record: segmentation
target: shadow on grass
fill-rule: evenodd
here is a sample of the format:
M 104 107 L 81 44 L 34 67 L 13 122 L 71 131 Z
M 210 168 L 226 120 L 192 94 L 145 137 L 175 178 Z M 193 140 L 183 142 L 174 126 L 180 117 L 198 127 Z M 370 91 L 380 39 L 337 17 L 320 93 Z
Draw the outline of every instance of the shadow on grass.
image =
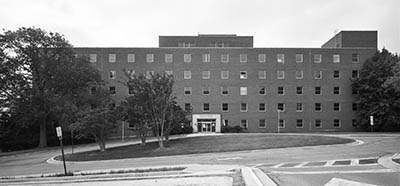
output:
M 164 149 L 158 149 L 158 142 L 147 143 L 145 146 L 137 144 L 118 147 L 108 149 L 104 152 L 96 151 L 91 151 L 73 154 L 67 154 L 65 158 L 68 161 L 82 161 L 105 160 L 130 158 L 149 157 L 164 156 L 179 155 L 203 153 L 216 152 L 240 151 L 247 150 L 266 149 L 292 147 L 340 144 L 355 142 L 351 139 L 326 136 L 304 135 L 289 135 L 243 134 L 229 134 L 231 135 L 209 136 L 205 136 L 177 139 L 166 141 Z M 61 156 L 57 156 L 55 160 L 62 160 Z

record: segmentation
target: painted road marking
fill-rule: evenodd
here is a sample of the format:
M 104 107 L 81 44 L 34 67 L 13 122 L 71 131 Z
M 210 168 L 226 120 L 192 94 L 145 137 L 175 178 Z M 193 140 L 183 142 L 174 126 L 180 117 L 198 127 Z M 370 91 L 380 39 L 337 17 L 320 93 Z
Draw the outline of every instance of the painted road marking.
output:
M 226 158 L 222 158 L 216 160 L 221 161 L 234 160 L 243 159 L 243 157 L 228 157 Z
M 359 160 L 357 159 L 352 159 L 350 165 L 358 165 L 359 164 Z
M 299 164 L 295 166 L 294 167 L 294 168 L 298 168 L 302 167 L 310 162 L 304 162 Z
M 389 173 L 396 172 L 395 170 L 389 169 L 370 169 L 368 170 L 340 170 L 322 171 L 303 171 L 299 172 L 295 171 L 273 171 L 269 170 L 270 173 L 275 174 L 287 174 L 291 175 L 310 174 L 330 174 L 349 173 Z
M 283 163 L 279 163 L 281 164 L 278 164 L 274 166 L 271 167 L 273 168 L 277 168 L 282 166 L 283 165 L 285 164 Z
M 328 160 L 324 166 L 326 166 L 324 167 L 331 166 L 335 163 L 336 160 L 329 160 L 329 162 Z
M 378 185 L 369 184 L 361 182 L 353 181 L 344 179 L 336 178 L 332 178 L 329 182 L 324 185 L 325 186 L 376 186 Z

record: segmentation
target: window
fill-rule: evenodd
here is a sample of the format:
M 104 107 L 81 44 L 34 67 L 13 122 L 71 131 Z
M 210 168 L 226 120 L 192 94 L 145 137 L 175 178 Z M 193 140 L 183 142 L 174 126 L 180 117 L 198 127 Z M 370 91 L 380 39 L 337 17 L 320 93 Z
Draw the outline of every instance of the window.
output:
M 242 112 L 247 112 L 248 108 L 247 107 L 247 103 L 241 103 L 240 110 Z
M 322 120 L 320 119 L 316 119 L 314 122 L 315 127 L 318 128 L 322 128 Z
M 279 123 L 278 127 L 281 128 L 285 128 L 285 120 L 284 119 L 280 119 L 279 122 Z
M 333 87 L 333 94 L 339 95 L 340 93 L 340 87 Z
M 262 95 L 266 95 L 266 87 L 262 86 L 263 87 L 259 87 L 259 94 Z
M 340 108 L 340 103 L 334 103 L 333 106 L 333 110 L 336 111 L 340 111 L 341 107 Z
M 295 59 L 296 57 L 296 63 L 302 63 L 303 61 L 303 54 L 296 54 Z
M 352 119 L 352 127 L 358 127 L 357 122 L 357 120 L 356 119 Z
M 130 64 L 131 63 L 135 62 L 135 54 L 128 54 L 127 56 L 127 60 Z
M 94 95 L 96 92 L 96 87 L 91 87 L 90 92 L 91 95 Z
M 277 110 L 281 110 L 279 111 L 283 112 L 285 111 L 285 104 L 283 103 L 278 103 L 277 108 Z
M 352 78 L 354 79 L 359 77 L 359 73 L 358 70 L 352 70 Z
M 354 63 L 358 63 L 359 61 L 359 54 L 355 53 L 353 53 L 352 56 L 352 62 Z
M 266 104 L 264 103 L 259 103 L 259 112 L 265 112 L 266 110 Z
M 116 54 L 109 54 L 109 62 L 112 63 L 116 62 Z
M 258 62 L 261 63 L 265 63 L 266 61 L 266 54 L 258 54 Z
M 128 93 L 129 95 L 134 94 L 134 90 L 133 87 L 128 87 Z
M 116 93 L 116 87 L 115 86 L 111 86 L 110 88 L 109 86 L 109 91 L 111 95 L 115 95 Z
M 173 55 L 171 54 L 165 54 L 165 62 L 167 63 L 171 63 L 173 60 Z
M 284 87 L 283 86 L 279 86 L 277 90 L 279 91 L 277 91 L 278 95 L 284 95 L 285 94 Z
M 322 79 L 322 71 L 314 71 L 314 79 Z
M 317 63 L 321 63 L 322 61 L 322 55 L 320 54 L 314 54 L 314 62 Z
M 333 73 L 333 78 L 335 79 L 339 79 L 340 77 L 340 71 L 338 70 L 334 70 Z
M 109 79 L 116 79 L 116 71 L 109 71 Z
M 210 71 L 203 71 L 202 74 L 202 78 L 205 79 L 210 79 Z
M 302 95 L 303 93 L 303 88 L 301 86 L 297 86 L 299 87 L 296 87 L 296 94 L 298 95 Z
M 222 62 L 226 63 L 229 62 L 229 54 L 222 54 L 221 57 L 221 62 Z
M 266 71 L 258 71 L 258 78 L 261 79 L 266 79 Z
M 146 78 L 150 79 L 154 74 L 154 71 L 146 71 Z
M 259 122 L 259 128 L 266 128 L 266 120 L 264 119 L 260 119 Z
M 89 54 L 89 61 L 92 62 L 97 62 L 97 54 Z
M 146 62 L 150 63 L 154 62 L 154 54 L 146 54 Z
M 191 87 L 184 87 L 184 95 L 191 95 L 192 91 Z
M 280 63 L 284 63 L 284 54 L 277 54 L 277 62 Z
M 210 87 L 203 87 L 203 95 L 210 95 Z
M 335 63 L 339 63 L 340 61 L 340 55 L 338 54 L 334 54 L 333 57 L 333 62 Z
M 301 119 L 297 119 L 296 122 L 296 127 L 299 128 L 303 128 L 303 120 Z
M 192 109 L 191 103 L 185 103 L 185 107 L 184 105 L 185 111 L 190 112 Z
M 340 128 L 341 126 L 341 120 L 337 119 L 334 119 L 334 122 L 333 127 L 336 128 Z
M 167 70 L 166 69 L 165 74 L 170 76 L 173 75 L 173 71 L 171 70 Z
M 224 121 L 223 119 L 223 126 L 228 126 L 229 125 L 229 121 L 225 119 Z
M 284 71 L 277 71 L 277 79 L 284 79 L 285 78 L 284 73 Z
M 247 54 L 240 54 L 240 62 L 242 63 L 246 63 L 247 61 Z
M 229 110 L 228 103 L 222 103 L 221 108 L 222 106 L 222 111 L 224 112 L 228 112 Z
M 296 112 L 302 112 L 303 110 L 303 104 L 301 103 L 296 103 Z
M 202 61 L 205 62 L 210 62 L 210 54 L 203 54 L 202 57 Z
M 247 87 L 240 87 L 240 95 L 247 95 Z
M 208 103 L 203 103 L 203 112 L 209 112 L 210 110 L 210 104 Z
M 315 87 L 315 94 L 317 95 L 321 95 L 322 93 L 321 88 L 322 87 L 319 86 Z
M 184 54 L 184 62 L 186 63 L 190 63 L 191 61 L 191 54 Z
M 321 103 L 315 103 L 315 111 L 319 112 L 322 111 L 322 107 Z
M 357 111 L 358 110 L 358 106 L 357 103 L 352 103 L 352 109 L 353 111 Z
M 191 71 L 184 71 L 184 79 L 191 79 Z
M 241 127 L 247 129 L 248 128 L 248 124 L 247 120 L 241 120 Z
M 240 79 L 247 79 L 247 71 L 240 71 Z
M 221 71 L 221 79 L 229 79 L 229 71 Z
M 221 95 L 228 95 L 229 91 L 228 93 L 228 87 L 221 87 Z
M 135 74 L 135 70 L 133 70 L 129 69 L 131 70 L 126 70 L 126 72 L 130 79 L 133 79 Z
M 303 79 L 303 71 L 296 71 L 295 73 L 296 79 Z

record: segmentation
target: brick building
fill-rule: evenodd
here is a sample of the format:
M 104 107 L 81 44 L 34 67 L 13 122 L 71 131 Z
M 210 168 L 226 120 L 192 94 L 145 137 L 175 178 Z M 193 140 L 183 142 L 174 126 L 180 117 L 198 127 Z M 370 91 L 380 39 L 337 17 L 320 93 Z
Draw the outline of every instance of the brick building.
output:
M 354 96 L 357 92 L 352 91 L 350 85 L 350 79 L 358 76 L 358 72 L 365 60 L 377 51 L 377 31 L 343 31 L 337 34 L 320 48 L 253 48 L 253 36 L 219 35 L 175 36 L 159 36 L 159 48 L 74 48 L 78 54 L 88 56 L 93 65 L 101 71 L 103 77 L 108 83 L 110 91 L 117 103 L 129 95 L 129 89 L 119 82 L 127 79 L 124 71 L 133 74 L 166 73 L 173 74 L 175 80 L 174 91 L 178 104 L 184 109 L 192 108 L 192 125 L 195 132 L 220 132 L 222 125 L 234 126 L 239 125 L 249 132 L 312 132 L 335 131 L 357 131 L 358 127 L 355 121 L 355 113 L 357 106 L 354 102 Z

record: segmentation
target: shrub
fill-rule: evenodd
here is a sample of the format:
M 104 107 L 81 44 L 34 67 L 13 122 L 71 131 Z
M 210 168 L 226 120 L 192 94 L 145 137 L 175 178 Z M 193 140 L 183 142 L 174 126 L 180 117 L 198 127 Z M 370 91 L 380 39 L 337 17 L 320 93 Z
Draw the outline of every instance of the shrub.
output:
M 232 126 L 234 127 L 230 126 L 223 126 L 221 130 L 221 133 L 239 133 L 243 132 L 243 129 L 239 126 Z

